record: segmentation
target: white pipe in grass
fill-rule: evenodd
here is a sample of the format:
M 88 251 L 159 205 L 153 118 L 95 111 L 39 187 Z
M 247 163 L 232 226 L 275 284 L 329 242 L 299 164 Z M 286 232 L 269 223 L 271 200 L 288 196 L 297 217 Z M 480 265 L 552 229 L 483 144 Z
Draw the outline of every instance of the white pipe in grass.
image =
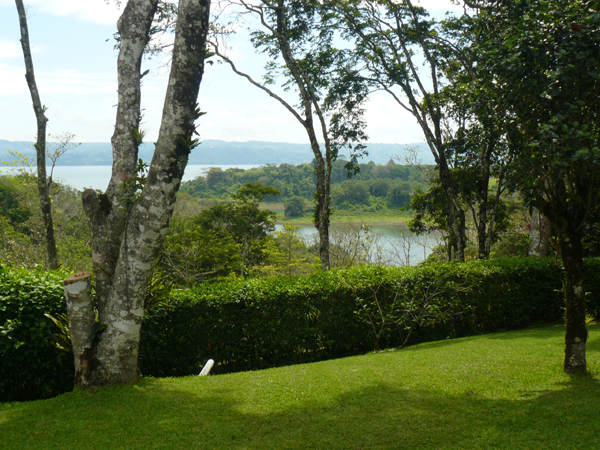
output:
M 214 364 L 214 360 L 213 359 L 209 359 L 201 371 L 199 375 L 200 376 L 204 376 L 209 375 L 210 371 L 212 368 Z

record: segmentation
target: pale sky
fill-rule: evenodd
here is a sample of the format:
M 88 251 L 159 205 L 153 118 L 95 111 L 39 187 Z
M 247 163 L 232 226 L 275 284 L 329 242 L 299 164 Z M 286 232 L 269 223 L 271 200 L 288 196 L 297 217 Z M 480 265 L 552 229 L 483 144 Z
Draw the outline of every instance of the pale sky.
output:
M 120 12 L 113 3 L 107 4 L 105 0 L 25 0 L 37 82 L 43 104 L 47 106 L 48 132 L 54 134 L 65 132 L 73 133 L 79 142 L 109 142 L 114 125 L 117 99 L 116 53 L 113 37 Z M 247 141 L 252 140 L 303 143 L 308 141 L 304 130 L 280 104 L 236 75 L 224 64 L 207 65 L 199 96 L 200 108 L 208 113 L 201 118 L 199 129 L 202 139 L 216 139 L 228 141 Z M 36 129 L 35 118 L 25 78 L 18 19 L 14 0 L 0 0 L 0 139 L 15 141 L 34 141 Z M 368 133 L 371 142 L 404 144 L 424 141 L 416 121 L 385 94 L 375 94 L 369 101 L 367 108 Z M 151 142 L 157 138 L 168 72 L 158 61 L 145 61 L 142 70 L 150 69 L 142 88 L 142 103 L 146 141 Z M 233 48 L 232 55 L 239 68 L 260 79 L 264 57 L 255 54 L 251 45 L 242 36 L 230 42 Z M 421 0 L 421 4 L 437 17 L 456 7 L 448 0 Z

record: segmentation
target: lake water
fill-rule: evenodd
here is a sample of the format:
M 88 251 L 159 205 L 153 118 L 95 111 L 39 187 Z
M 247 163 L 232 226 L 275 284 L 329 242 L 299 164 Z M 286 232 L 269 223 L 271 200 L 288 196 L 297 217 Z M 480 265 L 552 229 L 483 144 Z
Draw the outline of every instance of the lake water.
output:
M 105 190 L 111 177 L 112 166 L 56 166 L 54 169 L 53 179 L 81 190 L 88 188 Z M 212 167 L 218 167 L 224 170 L 231 168 L 247 169 L 257 167 L 259 165 L 187 165 L 184 175 L 183 181 L 188 181 L 202 175 Z
M 404 266 L 416 265 L 426 259 L 435 247 L 441 243 L 441 234 L 435 233 L 418 236 L 410 232 L 405 225 L 396 224 L 394 225 L 372 225 L 370 233 L 373 238 L 370 246 L 371 258 L 372 262 L 379 262 L 387 265 Z M 341 241 L 346 244 L 356 241 L 359 223 L 351 225 L 332 225 L 330 229 L 330 243 L 335 244 L 336 240 Z M 302 240 L 309 244 L 316 242 L 317 234 L 316 228 L 311 225 L 301 225 L 298 230 Z M 283 229 L 283 225 L 277 224 L 275 232 Z M 363 232 L 361 239 L 365 236 Z

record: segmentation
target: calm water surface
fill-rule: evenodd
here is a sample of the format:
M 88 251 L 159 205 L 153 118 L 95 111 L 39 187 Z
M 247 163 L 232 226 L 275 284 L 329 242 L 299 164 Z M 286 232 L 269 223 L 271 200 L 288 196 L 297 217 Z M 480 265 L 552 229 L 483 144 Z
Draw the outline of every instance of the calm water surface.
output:
M 54 169 L 53 179 L 81 190 L 88 188 L 105 190 L 111 177 L 112 166 L 56 166 Z M 231 168 L 250 169 L 259 165 L 187 165 L 184 175 L 183 181 L 188 181 L 202 175 L 212 167 L 218 167 L 224 170 Z
M 441 234 L 435 233 L 418 236 L 411 233 L 404 225 L 396 224 L 394 225 L 373 225 L 370 232 L 374 237 L 371 250 L 373 260 L 387 265 L 406 266 L 416 265 L 426 259 L 435 247 L 441 243 Z M 301 225 L 298 230 L 301 237 L 308 245 L 316 241 L 317 235 L 317 229 L 311 225 Z M 332 225 L 330 229 L 330 242 L 334 242 L 337 234 L 342 232 L 344 225 Z M 282 225 L 276 224 L 275 232 L 283 229 Z

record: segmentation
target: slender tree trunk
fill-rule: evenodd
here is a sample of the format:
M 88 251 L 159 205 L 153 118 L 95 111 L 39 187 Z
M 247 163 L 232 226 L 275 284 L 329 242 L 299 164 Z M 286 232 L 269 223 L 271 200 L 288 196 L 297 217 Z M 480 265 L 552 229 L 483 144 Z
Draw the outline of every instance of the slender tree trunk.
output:
M 477 225 L 478 241 L 478 259 L 485 259 L 489 257 L 488 234 L 490 232 L 489 228 L 493 226 L 491 219 L 488 224 L 488 196 L 490 172 L 490 157 L 493 147 L 487 145 L 481 149 L 480 166 L 479 190 L 478 194 L 480 201 L 478 211 Z
M 307 129 L 316 162 L 316 168 L 315 170 L 317 179 L 316 192 L 316 200 L 314 221 L 318 231 L 319 239 L 319 255 L 321 262 L 321 267 L 324 272 L 330 268 L 330 257 L 329 228 L 330 224 L 329 195 L 330 187 L 327 175 L 326 162 L 322 156 L 318 142 L 316 140 L 314 129 Z
M 313 117 L 313 103 L 319 113 L 312 86 L 294 57 L 289 43 L 287 39 L 287 20 L 285 16 L 283 0 L 277 0 L 277 6 L 275 10 L 277 17 L 277 37 L 282 56 L 295 81 L 301 96 L 305 117 L 303 125 L 307 132 L 316 163 L 316 171 L 317 183 L 316 190 L 315 223 L 319 236 L 319 253 L 322 271 L 328 270 L 330 266 L 329 239 L 330 211 L 329 207 L 331 162 L 331 154 L 327 151 L 324 159 L 316 135 Z M 323 138 L 328 141 L 327 131 L 322 120 Z
M 478 218 L 477 227 L 477 233 L 478 259 L 486 259 L 489 257 L 489 253 L 487 249 L 487 225 L 485 221 L 487 221 L 487 203 L 482 202 L 479 206 Z
M 486 254 L 489 256 L 491 252 L 492 241 L 495 232 L 498 214 L 498 210 L 500 206 L 500 198 L 502 194 L 503 190 L 501 185 L 503 176 L 499 177 L 495 195 L 495 201 L 493 206 L 489 215 L 489 220 L 488 227 L 486 235 Z
M 139 143 L 140 97 L 140 68 L 143 51 L 148 41 L 149 31 L 159 0 L 129 0 L 118 24 L 121 38 L 118 69 L 119 77 L 119 105 L 113 143 L 113 173 L 107 192 L 99 195 L 90 190 L 85 191 L 83 199 L 92 231 L 94 269 L 96 277 L 99 326 L 105 327 L 94 349 L 92 370 L 86 381 L 88 386 L 131 382 L 139 376 L 138 354 L 140 331 L 143 318 L 145 294 L 175 205 L 176 196 L 190 152 L 194 145 L 195 120 L 200 116 L 196 104 L 203 71 L 211 0 L 180 0 L 179 5 L 172 63 L 159 136 L 145 185 L 139 197 L 132 205 L 119 200 L 132 193 L 128 180 L 135 175 L 137 154 Z
M 411 112 L 421 128 L 438 167 L 438 173 L 447 201 L 448 219 L 456 250 L 452 258 L 464 261 L 464 253 L 466 246 L 466 233 L 465 214 L 455 190 L 452 174 L 444 152 L 442 124 L 443 114 L 440 107 L 440 79 L 438 63 L 427 40 L 416 15 L 415 9 L 410 1 L 397 2 L 387 0 L 380 3 L 387 7 L 387 12 L 392 19 L 388 22 L 377 2 L 366 1 L 366 12 L 362 14 L 355 14 L 355 10 L 345 2 L 333 2 L 339 8 L 351 31 L 364 43 L 367 50 L 371 52 L 368 65 L 379 65 L 381 73 L 386 75 L 376 81 L 405 109 Z M 424 83 L 422 77 L 417 68 L 421 64 L 413 60 L 415 46 L 419 46 L 428 67 L 428 81 Z M 401 101 L 391 89 L 394 85 L 399 86 L 405 94 L 408 105 Z M 415 29 L 409 31 L 408 25 L 410 21 Z M 392 39 L 391 34 L 397 38 L 397 43 Z M 366 16 L 366 23 L 359 19 Z M 385 36 L 383 40 L 377 41 L 380 36 Z M 380 74 L 375 74 L 376 79 Z
M 564 371 L 568 373 L 586 373 L 586 344 L 588 333 L 585 324 L 586 310 L 585 289 L 583 277 L 584 270 L 582 242 L 582 232 L 573 229 L 566 216 L 558 221 L 559 244 L 564 268 L 564 292 L 566 307 L 565 315 L 566 321 L 565 350 Z
M 454 188 L 453 180 L 445 158 L 438 158 L 438 167 L 440 180 L 448 201 L 449 220 L 454 246 L 456 250 L 453 256 L 454 259 L 464 262 L 465 258 L 464 254 L 466 246 L 465 232 L 466 226 L 465 214 L 459 202 L 456 194 Z
M 139 141 L 135 134 L 139 131 L 141 94 L 140 79 L 140 69 L 144 49 L 149 39 L 148 35 L 159 0 L 130 0 L 125 7 L 117 25 L 120 38 L 120 49 L 117 63 L 118 79 L 118 103 L 114 133 L 111 140 L 113 149 L 113 163 L 111 180 L 104 194 L 98 194 L 92 190 L 86 190 L 83 194 L 83 205 L 90 224 L 96 294 L 99 299 L 98 310 L 100 324 L 105 322 L 107 315 L 105 308 L 106 302 L 112 283 L 128 212 L 127 206 L 123 199 L 132 194 L 127 181 L 135 177 L 137 168 Z
M 533 257 L 546 257 L 548 253 L 549 242 L 552 231 L 550 220 L 546 217 L 536 208 L 533 206 L 530 211 L 529 239 L 528 256 Z
M 24 57 L 26 69 L 26 78 L 31 96 L 37 124 L 37 135 L 35 147 L 36 151 L 38 194 L 44 227 L 46 248 L 48 260 L 48 267 L 53 270 L 58 268 L 58 260 L 54 232 L 50 196 L 46 170 L 46 125 L 48 120 L 45 115 L 46 108 L 42 105 L 35 77 L 33 63 L 30 46 L 26 13 L 22 0 L 15 0 L 20 23 L 21 41 Z

